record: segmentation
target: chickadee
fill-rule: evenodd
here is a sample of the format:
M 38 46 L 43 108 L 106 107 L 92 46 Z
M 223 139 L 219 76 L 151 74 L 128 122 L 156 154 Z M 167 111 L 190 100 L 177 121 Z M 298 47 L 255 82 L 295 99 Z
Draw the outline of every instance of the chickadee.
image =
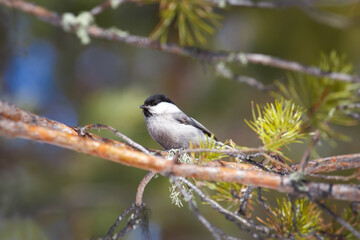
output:
M 146 125 L 148 131 L 152 138 L 162 146 L 166 150 L 183 148 L 184 149 L 189 147 L 191 142 L 192 144 L 199 145 L 199 140 L 206 141 L 207 137 L 214 136 L 211 132 L 196 120 L 188 116 L 177 107 L 174 102 L 164 95 L 159 94 L 148 97 L 145 101 L 143 105 L 139 106 L 139 108 L 143 109 L 143 113 L 145 117 Z

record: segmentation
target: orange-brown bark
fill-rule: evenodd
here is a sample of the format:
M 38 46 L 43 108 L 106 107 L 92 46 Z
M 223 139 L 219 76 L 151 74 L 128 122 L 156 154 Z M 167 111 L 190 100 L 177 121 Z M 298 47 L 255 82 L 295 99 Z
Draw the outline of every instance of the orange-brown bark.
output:
M 239 164 L 240 168 L 232 166 L 232 168 L 222 166 L 199 166 L 187 164 L 177 164 L 165 158 L 143 153 L 132 148 L 126 144 L 115 140 L 106 140 L 96 135 L 89 135 L 81 136 L 72 128 L 61 123 L 44 118 L 38 116 L 15 107 L 4 102 L 0 101 L 0 134 L 9 137 L 23 138 L 42 142 L 54 145 L 95 156 L 125 165 L 157 172 L 165 176 L 174 176 L 191 177 L 203 180 L 233 182 L 267 188 L 298 195 L 310 194 L 315 197 L 325 197 L 350 200 L 354 201 L 360 199 L 360 189 L 355 186 L 349 185 L 332 185 L 325 183 L 307 183 L 302 186 L 301 191 L 296 187 L 296 183 L 289 177 L 266 172 L 256 169 L 252 166 L 246 169 L 246 164 Z M 322 159 L 319 164 L 334 162 L 342 156 L 330 158 Z M 345 156 L 347 158 L 356 157 L 357 154 Z M 310 166 L 314 167 L 313 162 L 309 162 Z M 226 166 L 228 163 L 222 163 Z

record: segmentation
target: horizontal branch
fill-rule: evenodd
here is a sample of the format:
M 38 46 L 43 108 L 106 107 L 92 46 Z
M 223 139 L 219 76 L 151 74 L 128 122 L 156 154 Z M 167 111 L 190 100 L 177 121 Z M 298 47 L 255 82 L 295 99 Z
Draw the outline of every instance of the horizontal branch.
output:
M 58 122 L 43 118 L 18 108 L 0 100 L 0 135 L 28 139 L 42 142 L 58 146 L 105 159 L 125 165 L 157 172 L 165 176 L 173 176 L 191 177 L 202 180 L 232 182 L 259 187 L 267 188 L 296 195 L 310 194 L 314 198 L 321 198 L 326 197 L 354 201 L 360 199 L 360 190 L 358 186 L 341 184 L 315 183 L 310 182 L 299 185 L 293 180 L 291 176 L 281 176 L 271 173 L 260 171 L 242 170 L 223 167 L 199 166 L 191 164 L 178 164 L 165 158 L 143 153 L 134 149 L 126 144 L 118 141 L 104 139 L 94 134 L 82 136 L 77 133 L 74 129 Z
M 86 29 L 87 34 L 91 37 L 126 43 L 134 46 L 155 49 L 179 55 L 192 57 L 198 60 L 206 61 L 211 63 L 226 62 L 236 62 L 242 65 L 249 63 L 255 64 L 259 64 L 291 71 L 299 72 L 316 76 L 329 78 L 347 82 L 356 82 L 360 81 L 360 77 L 352 76 L 347 74 L 335 72 L 326 72 L 317 67 L 304 65 L 297 62 L 285 60 L 267 55 L 254 53 L 249 53 L 217 51 L 212 51 L 198 48 L 182 47 L 173 43 L 161 43 L 150 38 L 133 35 L 120 30 L 106 29 L 96 26 L 91 26 Z M 61 15 L 37 5 L 29 3 L 23 0 L 0 0 L 0 4 L 16 9 L 35 16 L 43 21 L 58 27 L 63 28 Z M 69 32 L 76 32 L 76 26 L 72 26 Z
M 208 0 L 210 3 L 218 5 L 220 7 L 230 6 L 243 7 L 254 8 L 277 9 L 282 9 L 292 7 L 296 7 L 301 10 L 309 17 L 318 22 L 334 27 L 339 28 L 356 27 L 359 23 L 359 18 L 352 18 L 337 14 L 327 11 L 320 10 L 321 7 L 332 6 L 336 6 L 349 5 L 354 4 L 358 2 L 357 0 L 351 0 L 327 1 L 329 0 L 321 1 L 316 1 L 284 0 L 261 1 L 255 0 Z
M 303 7 L 308 4 L 309 4 L 309 1 L 289 0 L 270 0 L 266 1 L 250 0 L 209 0 L 207 1 L 213 3 L 211 4 L 216 4 L 220 6 L 227 5 L 241 7 L 264 8 L 275 9 L 279 8 L 294 7 Z M 337 0 L 331 1 L 327 0 L 323 1 L 319 0 L 313 0 L 310 2 L 314 5 L 319 6 L 335 6 L 349 4 L 353 4 L 357 2 L 357 0 Z
M 360 153 L 354 153 L 356 154 L 352 154 L 336 156 L 329 157 L 317 159 L 315 160 L 309 161 L 305 169 L 306 174 L 315 173 L 328 172 L 335 171 L 360 168 Z M 297 170 L 300 168 L 300 164 L 297 164 L 292 167 Z

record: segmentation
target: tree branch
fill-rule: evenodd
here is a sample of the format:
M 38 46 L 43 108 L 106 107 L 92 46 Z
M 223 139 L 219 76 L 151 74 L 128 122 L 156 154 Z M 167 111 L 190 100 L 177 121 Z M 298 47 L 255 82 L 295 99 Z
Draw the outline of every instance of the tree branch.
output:
M 355 229 L 352 225 L 347 222 L 330 209 L 324 204 L 317 200 L 315 200 L 315 203 L 324 210 L 330 215 L 338 222 L 344 227 L 350 231 L 353 235 L 360 239 L 360 232 Z
M 273 238 L 279 237 L 274 234 L 271 233 L 271 229 L 265 226 L 262 226 L 255 223 L 250 220 L 231 212 L 228 210 L 222 207 L 220 204 L 213 200 L 209 198 L 197 187 L 189 181 L 187 179 L 180 177 L 176 178 L 175 179 L 174 177 L 175 181 L 180 181 L 191 189 L 199 196 L 202 201 L 210 204 L 210 206 L 218 212 L 224 215 L 227 219 L 231 221 L 240 223 L 239 227 L 242 229 L 247 230 L 251 232 L 254 231 L 263 235 L 267 235 L 269 237 L 275 237 Z
M 110 228 L 107 234 L 103 239 L 104 240 L 108 240 L 112 239 L 112 236 L 115 230 L 118 225 L 125 217 L 127 215 L 131 212 L 135 210 L 135 209 L 140 206 L 135 205 L 137 204 L 132 204 L 129 208 L 125 209 L 121 215 L 119 216 L 115 222 Z
M 328 172 L 335 171 L 360 168 L 360 153 L 356 153 L 354 154 L 342 155 L 323 158 L 318 159 L 314 160 L 308 162 L 306 167 L 304 172 L 308 174 L 313 173 Z M 297 170 L 300 168 L 300 164 L 296 164 L 292 167 Z
M 190 164 L 177 164 L 162 157 L 144 153 L 136 150 L 125 143 L 113 140 L 105 139 L 93 134 L 81 136 L 72 128 L 58 122 L 43 118 L 27 112 L 7 103 L 0 101 L 0 134 L 9 137 L 15 137 L 28 139 L 47 143 L 98 157 L 122 164 L 159 173 L 165 176 L 174 176 L 191 177 L 202 180 L 215 181 L 234 182 L 258 187 L 262 187 L 301 196 L 309 194 L 314 198 L 321 198 L 325 197 L 345 200 L 356 201 L 360 198 L 360 190 L 357 185 L 334 184 L 311 182 L 303 183 L 300 190 L 299 186 L 294 181 L 291 176 L 280 176 L 276 174 L 260 171 L 241 170 L 222 167 L 217 167 L 201 166 Z M 320 163 L 329 161 L 336 162 L 336 159 L 342 159 L 352 166 L 359 164 L 360 154 L 354 154 L 352 155 L 339 156 L 323 159 Z M 358 159 L 354 164 L 353 158 Z
M 351 82 L 356 82 L 360 81 L 360 77 L 352 76 L 347 74 L 335 72 L 327 72 L 316 67 L 304 65 L 293 61 L 284 60 L 279 58 L 257 53 L 249 53 L 217 51 L 212 51 L 198 48 L 182 47 L 173 43 L 161 43 L 146 37 L 135 36 L 120 30 L 106 29 L 96 26 L 91 26 L 85 29 L 89 36 L 96 38 L 105 39 L 117 42 L 121 42 L 139 47 L 150 48 L 183 56 L 188 56 L 202 61 L 206 61 L 211 63 L 226 62 L 234 62 L 243 65 L 248 63 L 259 64 L 291 71 L 299 72 L 320 77 L 326 77 L 332 79 L 336 79 L 340 81 Z M 62 17 L 57 13 L 49 10 L 37 5 L 29 3 L 23 0 L 0 0 L 0 3 L 8 7 L 16 9 L 35 16 L 43 21 L 58 27 L 63 28 L 62 23 Z M 72 26 L 69 32 L 76 32 L 76 26 Z
M 280 8 L 299 6 L 304 6 L 304 4 L 309 2 L 310 1 L 304 2 L 306 1 L 296 0 L 279 0 L 267 1 L 245 0 L 208 0 L 208 2 L 219 5 L 225 4 L 226 5 L 242 7 L 265 8 L 273 9 Z M 311 0 L 311 3 L 318 6 L 334 6 L 339 5 L 352 4 L 357 2 L 357 0 L 336 0 L 332 1 L 326 0 L 325 1 L 319 0 Z
M 143 194 L 146 186 L 150 181 L 156 174 L 155 172 L 149 171 L 144 177 L 141 181 L 138 187 L 136 195 L 136 199 L 135 203 L 137 206 L 141 206 L 143 203 Z
M 179 191 L 183 197 L 183 198 L 188 204 L 190 208 L 201 223 L 206 227 L 216 240 L 221 240 L 220 234 L 218 232 L 219 229 L 217 228 L 208 221 L 205 217 L 200 214 L 198 209 L 196 208 L 194 203 L 192 201 L 192 195 L 191 195 L 185 190 L 180 182 L 175 180 L 174 183 Z
M 292 7 L 297 7 L 305 13 L 309 17 L 318 22 L 334 27 L 339 28 L 343 28 L 356 26 L 359 22 L 359 18 L 352 18 L 344 16 L 330 12 L 324 11 L 319 10 L 318 7 L 335 6 L 348 5 L 357 3 L 358 1 L 354 0 L 342 1 L 334 1 L 294 0 L 278 0 L 268 1 L 246 0 L 208 0 L 208 1 L 221 7 L 230 6 L 243 7 L 254 8 L 277 9 L 282 9 Z
M 309 160 L 311 153 L 311 152 L 319 140 L 320 138 L 320 131 L 318 130 L 316 130 L 313 137 L 312 138 L 309 144 L 304 153 L 300 163 L 300 171 L 304 172 L 306 166 Z

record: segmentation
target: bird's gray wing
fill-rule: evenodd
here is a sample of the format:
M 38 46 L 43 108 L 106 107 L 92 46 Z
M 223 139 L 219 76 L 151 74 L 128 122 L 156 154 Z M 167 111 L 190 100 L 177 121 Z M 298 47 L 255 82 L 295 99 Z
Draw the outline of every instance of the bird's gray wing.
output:
M 216 137 L 206 128 L 200 123 L 194 119 L 186 115 L 185 113 L 181 112 L 182 113 L 177 113 L 173 114 L 174 119 L 178 122 L 182 124 L 189 125 L 191 125 L 199 129 L 204 132 L 204 133 L 210 137 L 210 136 L 214 136 L 214 139 L 217 141 Z

